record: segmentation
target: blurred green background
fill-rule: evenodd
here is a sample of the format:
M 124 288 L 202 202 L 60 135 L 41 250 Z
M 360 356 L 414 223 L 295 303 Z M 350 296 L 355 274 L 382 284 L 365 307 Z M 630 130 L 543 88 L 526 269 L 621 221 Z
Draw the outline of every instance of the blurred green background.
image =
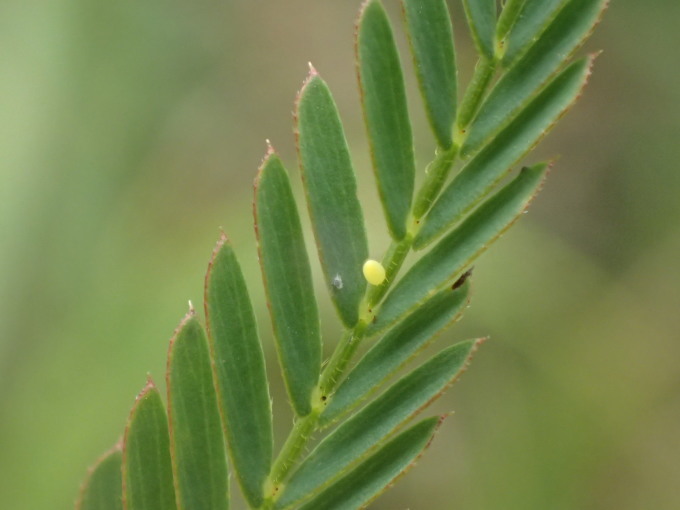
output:
M 284 429 L 291 423 L 276 368 L 251 227 L 251 184 L 268 137 L 283 156 L 300 192 L 291 124 L 294 97 L 312 61 L 334 91 L 353 148 L 374 256 L 381 256 L 387 241 L 368 160 L 353 65 L 353 24 L 359 1 L 269 0 L 26 1 L 3 0 L 0 11 L 0 508 L 16 510 L 69 509 L 88 466 L 121 436 L 130 406 L 149 372 L 162 385 L 167 343 L 190 298 L 201 308 L 203 275 L 220 226 L 227 231 L 239 253 L 257 309 L 272 375 L 278 426 Z M 584 98 L 531 158 L 561 156 L 532 212 L 475 265 L 473 305 L 463 321 L 440 338 L 441 344 L 473 336 L 492 335 L 468 372 L 435 408 L 456 410 L 419 466 L 374 505 L 376 509 L 627 509 L 680 509 L 680 259 L 679 69 L 676 65 L 680 4 L 669 0 L 615 1 L 585 51 L 604 49 Z M 408 75 L 420 168 L 429 160 L 433 146 L 410 71 Z M 463 82 L 470 75 L 473 55 L 458 1 L 451 0 Z M 321 284 L 317 293 L 324 303 L 325 337 L 330 344 L 338 331 Z M 396 0 L 385 0 L 394 20 L 404 49 Z

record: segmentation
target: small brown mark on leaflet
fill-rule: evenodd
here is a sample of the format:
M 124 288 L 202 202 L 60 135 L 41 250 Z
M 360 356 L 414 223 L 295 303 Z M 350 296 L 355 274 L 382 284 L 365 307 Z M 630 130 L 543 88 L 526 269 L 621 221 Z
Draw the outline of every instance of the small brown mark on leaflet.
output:
M 474 266 L 473 266 L 461 275 L 454 283 L 451 288 L 451 290 L 455 290 L 461 287 L 467 280 L 471 275 L 474 268 Z

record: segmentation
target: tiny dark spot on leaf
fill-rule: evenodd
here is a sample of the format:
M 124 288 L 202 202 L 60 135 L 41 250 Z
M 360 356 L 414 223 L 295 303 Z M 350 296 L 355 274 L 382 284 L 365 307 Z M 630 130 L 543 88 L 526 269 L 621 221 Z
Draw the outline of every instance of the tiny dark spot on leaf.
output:
M 470 276 L 471 275 L 474 268 L 475 267 L 471 267 L 471 268 L 461 275 L 452 286 L 450 289 L 455 290 L 461 287 Z

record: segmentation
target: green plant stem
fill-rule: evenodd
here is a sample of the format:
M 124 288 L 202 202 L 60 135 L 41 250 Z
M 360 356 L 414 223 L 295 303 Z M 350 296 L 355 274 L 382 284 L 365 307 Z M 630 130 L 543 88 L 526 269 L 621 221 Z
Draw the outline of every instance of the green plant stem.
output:
M 313 401 L 312 406 L 312 412 L 308 415 L 297 420 L 273 465 L 268 481 L 269 487 L 265 489 L 265 501 L 261 508 L 263 510 L 270 510 L 273 506 L 281 484 L 291 469 L 297 462 L 307 443 L 316 429 L 317 422 L 325 406 Z M 360 337 L 365 325 L 361 321 L 352 329 L 347 329 L 322 373 L 319 385 L 321 403 L 326 402 L 358 346 Z
M 386 293 L 402 265 L 412 246 L 413 238 L 409 233 L 402 241 L 393 241 L 387 251 L 383 259 L 382 264 L 386 271 L 386 279 L 381 285 L 369 287 L 366 298 L 366 309 L 372 321 L 374 316 L 375 308 Z
M 355 351 L 361 337 L 366 324 L 360 319 L 359 323 L 352 329 L 346 331 L 332 355 L 327 365 L 321 375 L 319 386 L 322 398 L 328 398 L 335 388 L 346 367 Z
M 260 510 L 271 510 L 280 491 L 281 483 L 295 464 L 307 443 L 316 429 L 321 410 L 317 408 L 313 408 L 312 412 L 308 415 L 296 421 L 288 437 L 274 463 L 270 474 L 264 488 L 264 494 L 265 498 Z
M 310 414 L 297 420 L 278 457 L 272 468 L 270 479 L 276 486 L 288 473 L 303 449 L 307 441 L 311 436 L 316 427 L 320 413 L 318 410 L 314 409 Z
M 496 64 L 496 60 L 490 60 L 481 56 L 475 67 L 474 73 L 469 85 L 466 90 L 464 97 L 458 110 L 457 121 L 457 131 L 454 136 L 454 140 L 455 144 L 460 146 L 465 137 L 466 130 L 476 114 L 484 94 L 494 75 Z
M 421 219 L 427 212 L 442 188 L 455 160 L 458 150 L 458 146 L 454 143 L 448 150 L 440 148 L 436 150 L 436 157 L 427 167 L 426 174 L 426 178 L 418 194 L 414 203 L 412 215 L 416 221 Z

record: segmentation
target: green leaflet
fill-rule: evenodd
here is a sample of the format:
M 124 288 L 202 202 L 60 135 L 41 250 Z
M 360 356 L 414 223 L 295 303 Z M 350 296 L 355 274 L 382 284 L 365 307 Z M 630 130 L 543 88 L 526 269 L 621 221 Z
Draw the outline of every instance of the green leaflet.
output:
M 444 418 L 432 417 L 418 423 L 400 434 L 345 476 L 327 488 L 312 500 L 300 507 L 300 510 L 353 510 L 364 507 L 390 487 L 393 482 L 411 468 L 419 457 L 429 445 Z
M 91 470 L 81 489 L 80 495 L 76 506 L 76 510 L 123 510 L 122 495 L 122 454 L 121 445 L 117 446 L 102 457 Z
M 466 15 L 472 36 L 479 51 L 486 59 L 492 61 L 494 58 L 494 42 L 496 22 L 496 0 L 463 0 Z
M 168 422 L 160 395 L 154 383 L 150 380 L 137 398 L 129 417 L 125 433 L 123 452 L 122 471 L 124 509 L 129 510 L 175 510 L 176 508 L 168 433 Z
M 506 73 L 496 84 L 483 104 L 469 130 L 469 134 L 461 149 L 462 157 L 471 155 L 481 148 L 492 136 L 506 125 L 518 111 L 522 109 L 527 101 L 541 89 L 542 85 L 571 55 L 590 33 L 606 5 L 607 0 L 570 0 L 541 34 L 539 38 L 528 50 Z
M 255 223 L 261 265 L 281 368 L 290 398 L 298 416 L 306 416 L 311 410 L 311 395 L 318 382 L 321 363 L 321 341 L 318 311 L 314 293 L 311 272 L 297 209 L 287 174 L 279 158 L 271 147 L 260 169 L 255 185 Z
M 402 278 L 388 295 L 377 313 L 376 320 L 367 328 L 367 335 L 375 334 L 383 330 L 424 303 L 435 292 L 450 284 L 495 240 L 516 220 L 527 207 L 529 202 L 539 189 L 548 166 L 540 163 L 530 168 L 523 168 L 517 177 L 478 208 L 429 252 L 420 259 Z
M 434 338 L 441 330 L 460 318 L 465 307 L 469 301 L 469 282 L 455 289 L 446 288 L 431 298 L 421 307 L 391 330 L 370 349 L 349 373 L 333 395 L 327 407 L 321 416 L 320 425 L 327 426 L 358 405 L 375 391 L 392 375 L 435 339 Z
M 429 121 L 439 146 L 445 149 L 451 148 L 453 137 L 452 130 L 456 115 L 457 87 L 457 75 L 452 26 L 449 11 L 445 0 L 402 0 L 403 8 L 420 88 L 424 100 Z
M 469 361 L 478 344 L 474 341 L 469 341 L 447 348 L 393 385 L 382 395 L 341 425 L 321 442 L 309 455 L 298 468 L 285 486 L 275 508 L 280 509 L 311 495 L 330 482 L 347 473 L 353 465 L 378 446 L 384 439 L 438 396 L 454 382 Z
M 415 174 L 415 167 L 412 135 L 400 62 L 389 21 L 380 0 L 370 0 L 362 7 L 357 30 L 357 56 L 361 97 L 378 189 L 391 235 L 396 240 L 402 239 L 406 234 L 407 221 L 413 197 Z
M 414 242 L 414 249 L 422 249 L 456 223 L 482 199 L 488 194 L 497 182 L 504 177 L 511 167 L 533 148 L 567 110 L 572 106 L 584 87 L 589 76 L 593 57 L 574 62 L 562 72 L 523 109 L 514 120 L 471 160 L 444 190 L 422 223 Z
M 240 267 L 226 236 L 222 235 L 214 252 L 206 277 L 205 300 L 207 324 L 219 405 L 232 464 L 245 496 L 251 506 L 257 507 L 263 502 L 262 487 L 271 467 L 272 457 L 272 425 L 271 406 L 262 348 L 258 336 L 252 307 Z
M 168 411 L 170 427 L 170 441 L 178 507 L 183 510 L 227 510 L 229 506 L 229 493 L 226 454 L 218 407 L 217 398 L 213 384 L 208 342 L 203 329 L 192 310 L 180 324 L 170 345 L 166 377 L 168 397 Z
M 552 20 L 558 11 L 568 0 L 526 0 L 522 10 L 507 38 L 505 46 L 505 52 L 502 60 L 503 66 L 508 66 L 512 64 L 517 57 L 523 53 L 540 35 Z
M 362 272 L 362 265 L 368 257 L 368 246 L 361 207 L 356 194 L 356 182 L 343 130 L 335 103 L 327 86 L 313 68 L 298 97 L 296 112 L 298 150 L 306 196 L 324 276 L 333 301 L 344 324 L 351 328 L 358 321 L 358 306 L 367 287 Z

